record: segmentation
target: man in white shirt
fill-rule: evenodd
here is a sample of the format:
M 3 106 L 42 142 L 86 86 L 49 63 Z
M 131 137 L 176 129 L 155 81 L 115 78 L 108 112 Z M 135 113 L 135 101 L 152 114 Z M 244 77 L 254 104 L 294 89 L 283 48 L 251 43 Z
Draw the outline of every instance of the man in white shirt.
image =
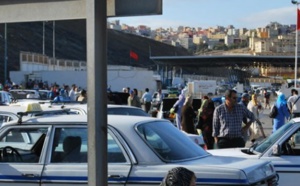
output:
M 71 89 L 69 93 L 70 101 L 76 101 L 76 86 L 77 85 L 73 84 Z
M 290 96 L 287 102 L 287 105 L 289 110 L 291 114 L 291 118 L 300 117 L 300 96 L 298 96 L 298 91 L 295 89 L 293 89 L 291 90 L 292 96 Z
M 144 109 L 147 114 L 149 111 L 150 111 L 152 98 L 151 93 L 150 95 L 149 90 L 147 87 L 145 90 L 145 93 L 143 94 L 141 99 L 145 106 L 145 107 Z

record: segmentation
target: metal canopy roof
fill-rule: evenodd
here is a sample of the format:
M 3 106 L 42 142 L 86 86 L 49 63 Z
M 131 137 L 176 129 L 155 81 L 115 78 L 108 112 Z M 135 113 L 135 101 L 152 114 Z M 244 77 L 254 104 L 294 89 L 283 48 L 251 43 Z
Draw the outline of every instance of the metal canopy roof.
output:
M 87 0 L 0 0 L 0 23 L 32 22 L 37 21 L 63 20 L 82 19 L 86 19 L 89 10 L 87 10 L 86 4 L 91 2 Z M 133 16 L 152 15 L 158 15 L 162 14 L 162 0 L 106 0 L 107 17 Z
M 295 63 L 295 56 L 263 56 L 241 55 L 221 55 L 219 56 L 161 56 L 149 57 L 157 64 L 162 65 L 166 65 L 186 67 L 216 67 L 237 65 L 241 67 L 243 66 L 246 67 L 255 65 L 259 64 L 284 67 L 287 66 L 294 67 Z

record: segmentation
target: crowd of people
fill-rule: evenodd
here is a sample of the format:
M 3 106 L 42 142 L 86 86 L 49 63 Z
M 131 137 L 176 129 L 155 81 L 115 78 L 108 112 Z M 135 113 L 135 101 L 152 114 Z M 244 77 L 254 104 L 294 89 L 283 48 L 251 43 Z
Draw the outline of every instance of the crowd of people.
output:
M 187 95 L 186 89 L 183 89 L 171 111 L 176 113 L 176 124 L 179 129 L 192 134 L 202 134 L 204 140 L 207 146 L 207 149 L 222 148 L 245 147 L 247 141 L 249 140 L 253 143 L 258 139 L 266 137 L 261 123 L 259 119 L 260 118 L 260 114 L 263 109 L 262 103 L 259 102 L 255 93 L 251 95 L 243 92 L 241 100 L 238 104 L 238 96 L 236 90 L 227 90 L 225 93 L 225 102 L 217 107 L 215 108 L 212 100 L 207 96 L 203 96 L 201 107 L 196 112 L 192 105 L 193 101 L 192 95 Z M 270 108 L 269 101 L 270 96 L 265 94 L 264 97 L 265 106 Z M 278 119 L 273 119 L 277 122 Z M 281 100 L 279 95 L 278 99 Z
M 128 94 L 127 103 L 128 106 L 133 106 L 141 108 L 143 108 L 146 113 L 150 113 L 152 104 L 156 104 L 155 105 L 158 109 L 164 97 L 162 93 L 161 89 L 158 89 L 156 93 L 155 99 L 153 101 L 153 95 L 149 92 L 149 88 L 145 88 L 144 92 L 141 97 L 139 97 L 138 92 L 138 91 L 136 88 L 132 89 L 129 87 L 121 89 L 123 90 L 121 91 Z M 116 99 L 117 95 L 114 95 L 116 97 L 113 97 L 112 91 L 108 91 L 109 93 L 108 99 L 110 103 L 116 104 L 116 100 L 118 100 L 121 98 L 117 98 Z
M 175 123 L 179 130 L 183 130 L 187 133 L 194 134 L 201 134 L 208 148 L 206 149 L 221 148 L 244 147 L 249 139 L 253 144 L 257 139 L 266 137 L 260 119 L 260 113 L 263 108 L 262 103 L 259 102 L 255 93 L 251 95 L 244 93 L 239 104 L 237 101 L 238 96 L 236 90 L 227 90 L 225 93 L 225 102 L 215 108 L 213 102 L 209 96 L 202 96 L 202 103 L 199 109 L 195 112 L 193 105 L 193 96 L 187 94 L 187 90 L 185 87 L 181 92 L 171 111 L 176 114 Z M 47 97 L 54 101 L 74 101 L 87 102 L 87 90 L 81 89 L 74 84 L 70 87 L 67 85 L 60 86 L 55 83 L 50 85 L 46 82 L 30 80 L 26 83 L 26 89 L 43 89 L 50 90 Z M 273 120 L 273 133 L 277 130 L 289 119 L 300 116 L 300 98 L 296 89 L 292 89 L 291 96 L 287 101 L 284 94 L 278 95 L 274 105 L 279 112 Z M 156 92 L 157 94 L 154 101 L 153 95 L 149 93 L 149 88 L 145 88 L 144 92 L 139 98 L 137 88 L 131 89 L 128 87 L 123 89 L 123 93 L 128 93 L 127 101 L 127 105 L 143 108 L 145 112 L 150 113 L 152 104 L 156 104 L 158 109 L 164 97 L 160 89 Z M 122 104 L 122 99 L 108 90 L 108 103 L 118 104 Z M 0 85 L 0 89 L 8 89 L 22 88 L 22 85 L 15 85 L 8 79 L 4 85 Z M 264 90 L 264 108 L 271 109 L 270 102 L 270 96 L 266 90 Z
M 46 81 L 29 79 L 27 83 L 21 84 L 16 84 L 11 81 L 9 77 L 2 86 L 1 82 L 0 85 L 0 90 L 8 91 L 12 89 L 22 89 L 43 90 L 48 90 L 48 92 L 43 99 L 46 99 L 54 101 L 52 102 L 71 101 L 78 101 L 83 103 L 87 103 L 87 94 L 86 90 L 79 87 L 75 84 L 73 84 L 70 86 L 65 84 L 61 85 L 60 85 L 56 83 L 55 82 L 50 84 Z

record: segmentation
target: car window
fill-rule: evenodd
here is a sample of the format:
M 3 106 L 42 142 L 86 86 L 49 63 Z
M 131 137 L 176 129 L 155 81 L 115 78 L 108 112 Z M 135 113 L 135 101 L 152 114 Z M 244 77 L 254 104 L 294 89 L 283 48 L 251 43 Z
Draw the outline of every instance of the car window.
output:
M 299 129 L 296 131 L 290 136 L 284 142 L 281 146 L 281 154 L 284 155 L 292 155 L 290 156 L 300 155 L 300 129 Z
M 55 131 L 51 161 L 53 163 L 87 163 L 87 152 L 88 148 L 87 137 L 87 128 L 77 127 L 79 128 L 73 127 L 69 127 L 65 128 L 56 128 Z M 122 150 L 120 146 L 109 132 L 107 136 L 108 144 L 108 154 L 107 158 L 109 163 L 122 163 L 127 161 Z
M 112 115 L 124 115 L 141 116 L 149 116 L 144 110 L 140 109 L 131 108 L 127 108 L 123 107 L 124 108 L 108 108 L 107 110 L 107 114 Z
M 45 137 L 49 128 L 45 127 L 41 128 L 37 127 L 26 128 L 28 127 L 20 128 L 15 128 L 9 128 L 0 138 L 0 150 L 1 156 L 0 161 L 3 162 L 38 162 L 40 157 L 41 152 L 44 144 Z
M 275 142 L 287 132 L 285 131 L 288 131 L 291 126 L 292 128 L 292 123 L 287 123 L 281 127 L 272 134 L 261 143 L 257 145 L 257 146 L 252 149 L 257 152 L 262 153 L 266 150 L 270 148 Z
M 137 130 L 140 135 L 159 157 L 165 161 L 178 161 L 190 159 L 200 158 L 209 154 L 201 148 L 200 148 L 191 140 L 169 122 L 159 121 L 161 122 L 153 122 L 149 123 L 141 124 L 137 127 Z
M 110 133 L 109 132 L 107 137 L 108 143 L 108 147 L 107 149 L 108 153 L 107 157 L 108 163 L 122 163 L 126 162 L 126 159 L 124 155 L 122 150 L 121 150 L 120 146 Z
M 13 117 L 6 115 L 0 115 L 0 126 L 4 123 L 8 122 L 13 120 Z
M 66 127 L 64 128 L 56 128 L 55 131 L 53 144 L 52 151 L 51 162 L 54 163 L 68 162 L 69 163 L 82 163 L 82 162 L 86 163 L 87 161 L 87 128 L 77 127 Z

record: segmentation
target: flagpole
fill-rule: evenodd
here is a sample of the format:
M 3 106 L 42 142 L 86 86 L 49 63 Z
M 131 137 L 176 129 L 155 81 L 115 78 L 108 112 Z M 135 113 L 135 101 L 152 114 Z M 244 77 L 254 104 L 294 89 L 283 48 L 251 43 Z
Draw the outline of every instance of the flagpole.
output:
M 295 35 L 296 33 L 295 42 L 295 65 L 294 74 L 295 72 L 294 86 L 296 89 L 297 85 L 297 74 L 298 70 L 297 69 L 298 53 L 298 27 L 299 25 L 300 26 L 299 24 L 298 26 L 299 13 L 298 7 L 299 3 L 300 2 L 292 0 L 292 3 L 298 5 L 296 6 L 297 10 L 296 16 L 297 14 L 296 21 L 296 26 Z
M 295 73 L 294 87 L 297 88 L 297 69 L 298 53 L 298 2 L 297 4 L 297 18 L 296 29 L 296 33 L 295 31 L 296 35 L 296 39 L 295 43 L 296 41 L 295 48 L 295 71 L 294 69 Z

